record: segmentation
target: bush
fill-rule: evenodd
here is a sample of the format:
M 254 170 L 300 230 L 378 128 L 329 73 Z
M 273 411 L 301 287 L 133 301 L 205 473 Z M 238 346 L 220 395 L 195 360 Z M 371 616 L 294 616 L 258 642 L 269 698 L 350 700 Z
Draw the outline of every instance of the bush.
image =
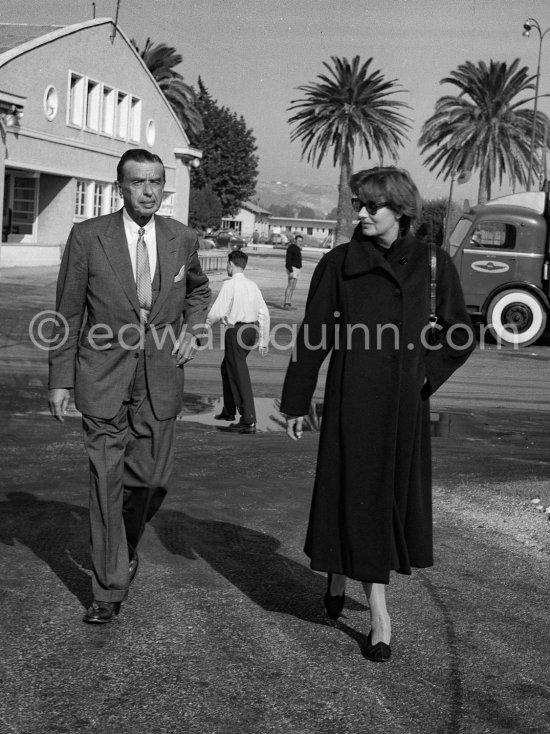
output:
M 445 232 L 445 221 L 448 203 L 445 199 L 441 199 L 427 200 L 423 201 L 422 215 L 420 219 L 416 224 L 415 235 L 419 238 L 430 244 L 441 246 L 443 243 Z M 463 209 L 457 204 L 451 201 L 451 207 L 449 215 L 448 232 L 450 234 L 461 215 Z
M 445 218 L 447 205 L 445 199 L 438 199 L 434 200 L 423 200 L 422 215 L 416 225 L 415 235 L 419 238 L 430 244 L 441 246 L 443 242 Z
M 209 185 L 205 185 L 202 189 L 191 187 L 189 201 L 189 225 L 199 230 L 205 230 L 210 228 L 217 229 L 221 224 L 222 206 L 220 201 Z

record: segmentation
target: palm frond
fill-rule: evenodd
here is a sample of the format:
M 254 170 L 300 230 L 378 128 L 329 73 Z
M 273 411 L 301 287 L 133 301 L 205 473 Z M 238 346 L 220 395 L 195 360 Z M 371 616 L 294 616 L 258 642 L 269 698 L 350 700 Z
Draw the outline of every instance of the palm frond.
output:
M 525 184 L 534 113 L 524 105 L 532 100 L 523 96 L 534 89 L 536 77 L 529 74 L 528 68 L 520 65 L 520 59 L 515 59 L 511 64 L 495 61 L 474 63 L 467 61 L 441 80 L 441 84 L 451 84 L 460 91 L 456 96 L 446 95 L 437 100 L 433 114 L 423 125 L 418 143 L 426 166 L 445 180 L 460 170 L 477 170 L 490 182 L 496 180 L 501 184 L 506 174 L 513 183 Z M 549 125 L 550 121 L 544 113 L 537 112 L 535 133 L 537 147 L 542 144 L 545 126 Z
M 204 128 L 201 115 L 197 108 L 195 93 L 192 87 L 186 83 L 181 75 L 174 68 L 183 62 L 182 56 L 174 48 L 162 43 L 153 43 L 150 38 L 147 38 L 145 45 L 141 51 L 135 40 L 131 39 L 132 44 L 146 65 L 151 74 L 159 86 L 169 104 L 192 140 L 196 139 Z
M 327 73 L 318 74 L 317 81 L 302 85 L 297 88 L 303 96 L 291 101 L 288 111 L 293 113 L 288 121 L 293 127 L 290 137 L 291 141 L 301 141 L 303 158 L 318 167 L 332 149 L 334 165 L 342 165 L 344 161 L 351 161 L 357 148 L 363 147 L 369 158 L 374 150 L 381 158 L 386 154 L 396 159 L 399 148 L 407 138 L 406 132 L 410 127 L 410 120 L 400 110 L 410 107 L 405 103 L 390 97 L 399 92 L 396 79 L 386 80 L 380 70 L 370 71 L 372 57 L 362 64 L 359 56 L 355 56 L 351 62 L 344 58 L 332 56 L 330 62 L 322 62 Z

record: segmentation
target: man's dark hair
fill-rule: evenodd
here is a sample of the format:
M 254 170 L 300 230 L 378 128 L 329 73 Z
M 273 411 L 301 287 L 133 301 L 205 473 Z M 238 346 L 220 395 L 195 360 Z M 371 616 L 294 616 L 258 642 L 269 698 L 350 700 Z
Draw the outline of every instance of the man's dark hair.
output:
M 248 255 L 240 250 L 232 250 L 228 255 L 228 260 L 233 263 L 240 268 L 245 269 L 248 261 Z
M 146 163 L 160 163 L 163 167 L 163 173 L 164 171 L 164 165 L 162 160 L 158 155 L 154 154 L 147 150 L 143 149 L 129 149 L 121 157 L 117 166 L 117 181 L 121 184 L 124 174 L 124 166 L 127 162 Z

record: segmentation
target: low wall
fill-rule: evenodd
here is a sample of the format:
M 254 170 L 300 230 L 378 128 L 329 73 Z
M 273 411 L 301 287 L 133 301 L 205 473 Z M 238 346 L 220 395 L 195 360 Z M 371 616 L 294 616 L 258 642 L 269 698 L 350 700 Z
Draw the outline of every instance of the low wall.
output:
M 0 247 L 0 267 L 33 266 L 33 267 L 59 265 L 61 261 L 61 245 L 56 245 L 48 246 L 2 243 Z
M 50 246 L 28 245 L 2 243 L 0 249 L 0 267 L 33 267 L 59 265 L 61 261 L 62 248 L 60 245 Z M 227 258 L 227 254 L 205 254 L 199 253 L 199 258 L 203 272 L 212 272 L 224 270 L 226 266 Z
M 227 254 L 203 254 L 199 252 L 199 259 L 202 269 L 205 273 L 225 270 L 227 262 Z

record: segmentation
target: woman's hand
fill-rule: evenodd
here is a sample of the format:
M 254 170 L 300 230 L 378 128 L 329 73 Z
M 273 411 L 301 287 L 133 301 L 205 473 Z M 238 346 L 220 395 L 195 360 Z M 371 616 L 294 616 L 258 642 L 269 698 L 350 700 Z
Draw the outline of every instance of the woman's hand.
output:
M 286 430 L 289 437 L 295 440 L 302 438 L 303 432 L 303 416 L 287 416 L 286 421 L 287 425 Z

